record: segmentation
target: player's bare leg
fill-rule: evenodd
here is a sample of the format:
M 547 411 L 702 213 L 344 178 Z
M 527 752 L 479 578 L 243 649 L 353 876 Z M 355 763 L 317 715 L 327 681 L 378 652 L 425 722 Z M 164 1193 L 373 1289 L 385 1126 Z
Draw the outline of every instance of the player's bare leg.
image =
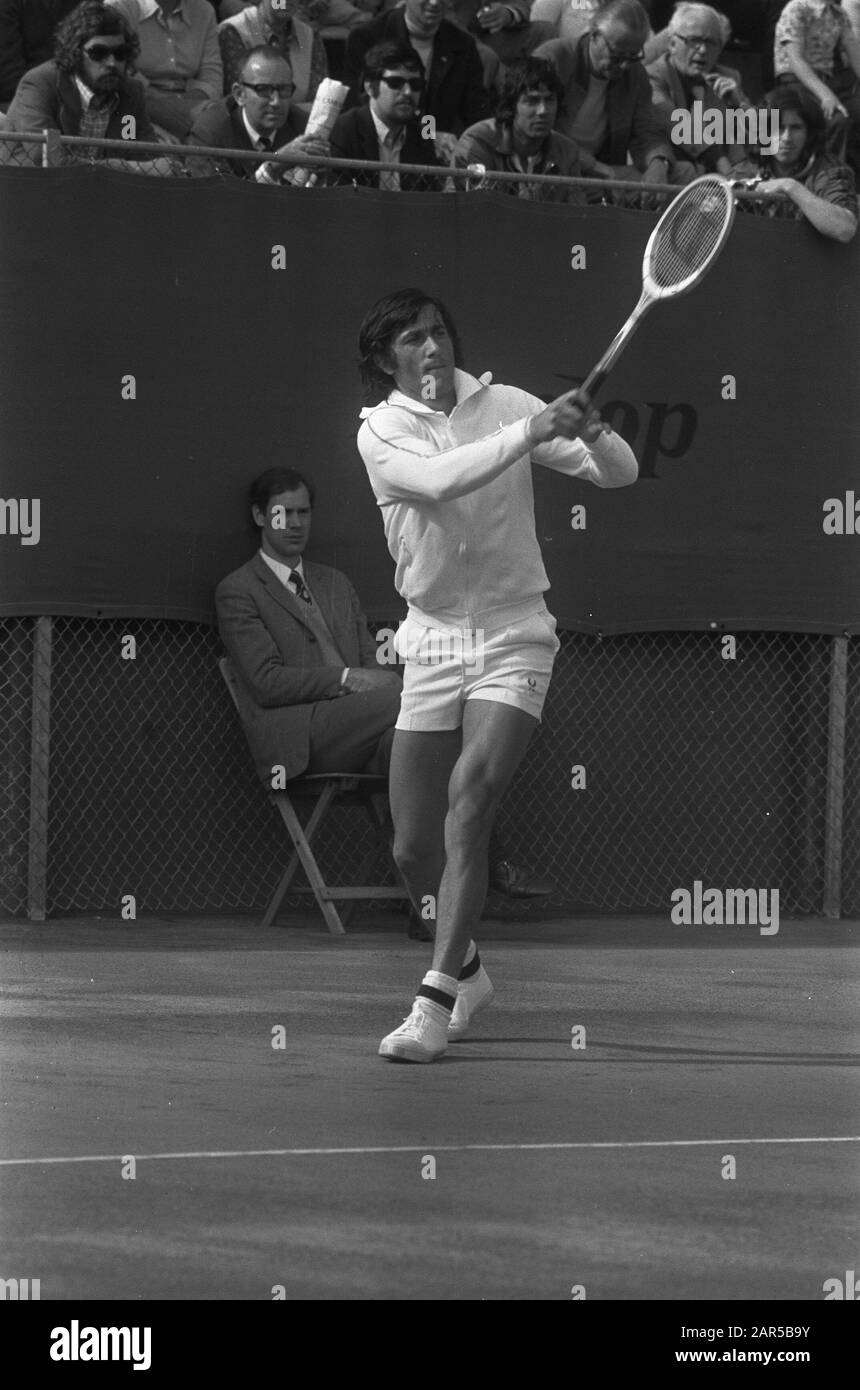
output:
M 451 775 L 445 824 L 445 866 L 439 890 L 433 970 L 456 978 L 461 968 L 468 943 L 484 905 L 487 891 L 488 869 L 487 848 L 498 806 L 525 753 L 538 720 L 521 709 L 497 702 L 476 699 L 467 701 L 464 709 L 462 750 Z
M 434 906 L 433 919 L 426 919 L 431 930 L 435 931 L 435 911 L 445 860 L 444 832 L 450 778 L 462 748 L 461 729 L 439 732 L 414 732 L 395 730 L 389 770 L 389 797 L 395 833 L 394 858 L 403 877 L 414 908 L 420 916 L 426 898 L 432 897 Z
M 448 784 L 443 788 L 444 764 L 452 757 L 453 741 L 434 750 L 434 742 L 446 736 L 438 734 L 405 734 L 392 752 L 391 779 L 392 808 L 395 824 L 395 854 L 413 897 L 420 900 L 439 865 L 440 825 L 444 825 L 445 866 L 439 886 L 433 967 L 424 977 L 410 1017 L 380 1044 L 380 1054 L 392 1060 L 426 1062 L 444 1053 L 448 1040 L 463 1036 L 472 1013 L 492 998 L 493 989 L 469 936 L 482 911 L 487 889 L 487 849 L 497 807 L 524 754 L 537 720 L 519 709 L 496 702 L 473 700 L 465 704 L 461 751 L 453 761 Z

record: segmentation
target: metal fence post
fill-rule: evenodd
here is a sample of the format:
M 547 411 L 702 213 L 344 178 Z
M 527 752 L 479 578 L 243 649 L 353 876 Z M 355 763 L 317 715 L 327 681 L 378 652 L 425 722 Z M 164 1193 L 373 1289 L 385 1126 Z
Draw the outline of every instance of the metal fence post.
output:
M 28 917 L 30 921 L 43 922 L 46 917 L 47 891 L 47 843 L 48 825 L 50 714 L 52 645 L 52 617 L 41 616 L 36 619 L 33 659 L 30 771 L 30 809 L 28 855 Z
M 59 130 L 51 129 L 44 129 L 43 133 L 45 140 L 43 149 L 42 162 L 43 167 L 57 167 L 62 165 L 63 161 L 61 138 Z
M 832 638 L 828 706 L 828 738 L 825 824 L 824 900 L 823 905 L 824 915 L 830 920 L 839 920 L 841 913 L 845 751 L 847 698 L 848 639 L 844 635 Z

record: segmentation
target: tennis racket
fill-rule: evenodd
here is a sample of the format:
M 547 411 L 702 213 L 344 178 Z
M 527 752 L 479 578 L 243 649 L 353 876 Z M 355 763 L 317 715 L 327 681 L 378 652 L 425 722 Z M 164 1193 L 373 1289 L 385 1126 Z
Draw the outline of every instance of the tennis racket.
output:
M 718 256 L 729 234 L 735 214 L 735 198 L 730 182 L 718 175 L 706 175 L 693 181 L 674 198 L 652 231 L 643 258 L 643 288 L 638 304 L 580 389 L 592 397 L 603 384 L 644 316 L 655 303 L 687 293 L 702 280 Z

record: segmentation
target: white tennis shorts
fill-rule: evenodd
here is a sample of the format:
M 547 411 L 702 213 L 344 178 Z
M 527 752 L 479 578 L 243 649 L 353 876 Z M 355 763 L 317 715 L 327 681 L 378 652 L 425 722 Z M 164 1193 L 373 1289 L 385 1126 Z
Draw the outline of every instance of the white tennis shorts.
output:
M 556 635 L 556 620 L 545 608 L 492 629 L 452 627 L 423 621 L 411 611 L 398 630 L 394 649 L 405 662 L 404 684 L 397 730 L 431 732 L 452 730 L 461 727 L 466 700 L 477 699 L 512 705 L 540 721 L 555 658 L 561 644 Z

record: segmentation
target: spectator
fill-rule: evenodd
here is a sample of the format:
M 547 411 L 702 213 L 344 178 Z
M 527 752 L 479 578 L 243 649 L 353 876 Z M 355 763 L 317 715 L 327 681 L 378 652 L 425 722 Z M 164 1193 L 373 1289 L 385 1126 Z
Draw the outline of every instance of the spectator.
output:
M 423 66 L 416 52 L 408 45 L 382 43 L 368 51 L 365 61 L 363 87 L 369 102 L 341 114 L 336 121 L 331 137 L 332 154 L 341 158 L 381 162 L 393 167 L 383 172 L 341 172 L 340 179 L 392 191 L 407 190 L 427 186 L 420 176 L 401 175 L 397 170 L 398 164 L 437 164 L 433 139 L 422 139 L 419 116 L 425 83 Z
M 200 110 L 188 138 L 188 143 L 232 150 L 272 151 L 281 154 L 307 153 L 324 156 L 330 153 L 329 142 L 319 137 L 300 134 L 305 122 L 297 121 L 291 112 L 292 75 L 289 63 L 283 55 L 265 46 L 259 46 L 248 51 L 230 95 L 209 104 Z M 208 160 L 196 160 L 192 171 L 197 174 L 228 172 L 265 183 L 292 183 L 296 181 L 296 167 L 265 162 L 256 166 L 250 161 L 224 159 L 213 163 Z
M 369 13 L 377 7 L 370 4 L 363 7 L 355 6 L 348 0 L 300 0 L 295 13 L 317 30 L 329 26 L 348 28 L 366 21 Z M 218 7 L 218 13 L 221 20 L 241 14 L 242 10 L 254 6 L 255 0 L 223 0 Z
M 725 100 L 727 104 L 743 110 L 750 109 L 753 104 L 743 90 L 740 71 L 727 65 L 715 63 L 708 77 L 708 84 L 714 92 Z M 670 48 L 671 33 L 668 26 L 647 41 L 645 48 L 646 64 L 651 64 L 657 59 L 667 54 Z M 727 46 L 732 37 L 732 28 L 726 16 L 719 11 L 715 11 L 719 19 L 723 49 Z
M 360 95 L 362 74 L 367 51 L 381 41 L 411 45 L 421 59 L 427 80 L 425 111 L 435 120 L 437 155 L 446 163 L 450 161 L 457 137 L 466 127 L 490 114 L 489 97 L 483 85 L 482 66 L 475 39 L 444 17 L 451 0 L 407 0 L 404 6 L 383 14 L 350 32 L 346 45 L 344 81 L 352 87 L 355 95 Z
M 293 108 L 308 113 L 319 83 L 328 73 L 325 50 L 321 37 L 308 23 L 297 16 L 298 0 L 263 0 L 258 4 L 249 6 L 236 16 L 227 19 L 218 26 L 218 35 L 224 71 L 224 93 L 229 94 L 238 78 L 245 55 L 252 48 L 265 45 L 283 54 L 290 63 L 294 82 Z
M 674 162 L 666 124 L 653 109 L 650 84 L 641 65 L 642 47 L 649 30 L 648 15 L 637 0 L 604 0 L 595 14 L 591 28 L 576 41 L 557 39 L 541 46 L 536 55 L 551 60 L 559 75 L 564 95 L 564 110 L 557 123 L 558 130 L 576 143 L 582 153 L 594 157 L 596 173 L 617 178 L 630 178 L 650 183 L 666 183 Z
M 498 63 L 510 64 L 520 57 L 531 53 L 542 43 L 554 36 L 554 26 L 548 22 L 532 23 L 530 0 L 508 0 L 504 3 L 497 3 L 493 0 L 454 0 L 449 15 L 450 20 L 474 36 L 480 50 L 484 45 L 494 54 Z
M 495 117 L 473 125 L 459 139 L 453 160 L 459 168 L 478 163 L 488 171 L 502 171 L 575 177 L 593 173 L 595 162 L 591 155 L 581 161 L 579 149 L 574 142 L 554 129 L 563 94 L 560 80 L 552 63 L 545 59 L 533 57 L 521 59 L 507 68 L 503 78 Z M 525 179 L 521 182 L 497 185 L 501 191 L 536 200 L 585 202 L 584 193 L 579 189 L 537 184 Z
M 53 49 L 53 37 L 56 26 L 77 4 L 79 0 L 0 0 L 0 111 L 6 110 L 24 73 L 51 58 Z
M 54 58 L 23 74 L 8 112 L 6 130 L 23 132 L 55 130 L 65 135 L 115 140 L 155 141 L 141 84 L 127 74 L 137 54 L 137 37 L 123 16 L 96 0 L 84 0 L 60 23 L 55 35 Z M 69 148 L 65 153 L 69 162 L 100 160 L 104 166 L 141 172 L 164 172 L 160 169 L 142 170 L 138 164 L 153 160 L 152 154 L 135 154 L 131 148 L 126 158 L 105 157 L 105 150 L 95 145 Z M 41 162 L 40 144 L 7 145 L 4 157 L 7 162 Z
M 576 43 L 592 26 L 595 15 L 600 6 L 600 0 L 534 0 L 530 11 L 532 21 L 546 23 L 552 26 L 553 33 L 550 37 L 555 37 Z
M 189 133 L 198 110 L 208 101 L 219 99 L 223 90 L 223 72 L 214 10 L 207 0 L 107 0 L 133 25 L 141 47 L 136 69 L 145 84 L 147 105 L 152 120 L 167 140 L 180 141 Z
M 261 779 L 270 787 L 273 765 L 284 766 L 286 779 L 330 771 L 387 773 L 394 725 L 399 709 L 401 682 L 395 671 L 382 669 L 357 596 L 347 577 L 329 566 L 302 562 L 311 527 L 314 488 L 305 477 L 291 469 L 272 468 L 255 480 L 250 489 L 251 515 L 260 532 L 260 548 L 249 561 L 218 584 L 215 600 L 221 637 L 237 674 L 241 716 Z
M 725 19 L 708 4 L 683 3 L 676 6 L 669 23 L 669 45 L 667 53 L 648 65 L 646 70 L 651 80 L 654 104 L 673 127 L 673 141 L 676 154 L 672 178 L 678 182 L 687 182 L 701 174 L 716 171 L 725 175 L 748 158 L 745 144 L 723 140 L 712 144 L 695 138 L 696 133 L 701 134 L 701 124 L 721 125 L 727 135 L 726 114 L 731 107 L 740 106 L 739 88 L 715 65 L 725 42 Z M 679 138 L 676 118 L 684 110 L 691 114 L 691 139 Z M 698 109 L 699 128 L 694 119 Z
M 766 98 L 770 109 L 779 111 L 779 144 L 774 158 L 762 158 L 760 173 L 766 180 L 758 185 L 761 192 L 786 195 L 763 208 L 767 215 L 804 217 L 823 235 L 848 243 L 857 230 L 857 200 L 854 176 L 849 168 L 824 152 L 825 122 L 819 103 L 805 89 L 798 86 L 781 85 Z
M 854 31 L 848 14 L 833 0 L 789 0 L 778 21 L 775 34 L 774 63 L 777 82 L 799 83 L 817 99 L 828 126 L 827 145 L 831 151 L 842 151 L 847 136 L 847 157 L 856 173 L 860 173 L 860 96 L 857 92 L 857 79 L 860 74 L 860 41 Z

